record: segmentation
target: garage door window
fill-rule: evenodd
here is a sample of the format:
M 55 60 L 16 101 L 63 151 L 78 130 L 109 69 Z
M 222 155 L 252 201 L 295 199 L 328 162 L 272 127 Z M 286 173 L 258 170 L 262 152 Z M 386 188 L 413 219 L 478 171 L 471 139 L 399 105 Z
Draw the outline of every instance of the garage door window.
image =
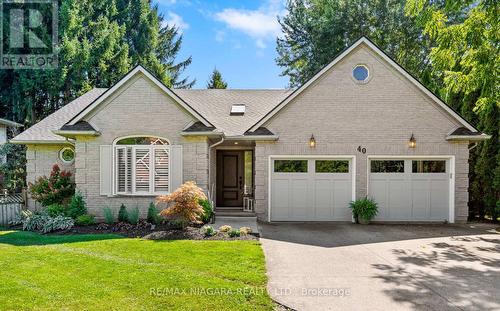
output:
M 371 163 L 371 172 L 374 173 L 404 173 L 404 160 L 372 160 Z
M 315 163 L 315 172 L 318 173 L 348 173 L 349 171 L 349 161 L 345 160 L 316 160 Z
M 412 172 L 415 173 L 445 173 L 446 171 L 446 161 L 430 160 L 413 160 L 412 163 Z
M 275 160 L 274 163 L 274 172 L 279 173 L 307 173 L 308 160 Z

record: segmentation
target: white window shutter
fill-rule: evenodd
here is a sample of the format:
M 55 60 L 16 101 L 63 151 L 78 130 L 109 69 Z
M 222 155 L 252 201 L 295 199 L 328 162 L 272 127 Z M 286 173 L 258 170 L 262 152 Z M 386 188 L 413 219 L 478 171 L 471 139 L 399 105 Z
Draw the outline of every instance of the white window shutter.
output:
M 170 184 L 170 188 L 169 192 L 171 193 L 181 186 L 183 182 L 183 154 L 182 145 L 172 145 L 170 151 L 171 149 L 171 156 L 170 175 L 171 179 Z
M 112 159 L 112 154 L 113 154 L 111 145 L 101 145 L 100 148 L 100 195 L 112 195 L 112 166 L 113 168 Z

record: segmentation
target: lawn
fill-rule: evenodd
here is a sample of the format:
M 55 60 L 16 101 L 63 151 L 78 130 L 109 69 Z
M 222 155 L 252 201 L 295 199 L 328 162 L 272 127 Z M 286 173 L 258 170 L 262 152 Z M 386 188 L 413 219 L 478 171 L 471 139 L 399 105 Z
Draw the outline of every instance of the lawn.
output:
M 125 238 L 115 235 L 47 235 L 18 231 L 0 231 L 0 309 L 15 310 L 37 309 L 94 310 L 241 310 L 273 310 L 273 304 L 265 289 L 266 283 L 264 255 L 258 241 L 154 241 Z

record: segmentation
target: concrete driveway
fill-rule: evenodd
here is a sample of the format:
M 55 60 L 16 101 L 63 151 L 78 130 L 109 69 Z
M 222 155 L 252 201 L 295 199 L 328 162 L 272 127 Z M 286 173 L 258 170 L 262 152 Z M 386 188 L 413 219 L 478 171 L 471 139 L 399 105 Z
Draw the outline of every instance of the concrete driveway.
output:
M 493 226 L 480 224 L 472 225 L 367 225 L 320 223 L 296 224 L 283 223 L 279 224 L 259 224 L 269 279 L 268 290 L 274 300 L 296 310 L 500 310 L 500 236 Z

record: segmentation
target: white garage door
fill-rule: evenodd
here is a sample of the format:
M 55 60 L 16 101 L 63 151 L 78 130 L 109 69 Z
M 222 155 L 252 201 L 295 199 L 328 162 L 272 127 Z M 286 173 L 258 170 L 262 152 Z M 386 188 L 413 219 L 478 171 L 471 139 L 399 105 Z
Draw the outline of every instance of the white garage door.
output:
M 271 221 L 350 221 L 352 217 L 348 204 L 352 200 L 353 188 L 353 164 L 351 159 L 347 158 L 293 159 L 280 159 L 271 159 Z
M 443 159 L 370 159 L 369 164 L 369 197 L 373 198 L 379 205 L 379 213 L 374 220 L 387 221 L 443 221 L 449 219 L 450 171 L 450 165 L 449 160 Z

